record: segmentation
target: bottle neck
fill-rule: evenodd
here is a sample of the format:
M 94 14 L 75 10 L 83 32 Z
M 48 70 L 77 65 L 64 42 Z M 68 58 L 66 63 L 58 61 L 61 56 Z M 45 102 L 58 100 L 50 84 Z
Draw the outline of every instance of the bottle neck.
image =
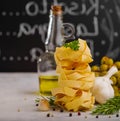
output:
M 45 46 L 46 52 L 54 52 L 56 47 L 62 46 L 64 42 L 63 31 L 64 31 L 63 27 L 62 14 L 58 13 L 60 14 L 53 14 L 53 12 L 51 9 L 50 14 L 49 18 L 50 16 L 50 18 L 48 26 L 47 39 L 46 37 Z

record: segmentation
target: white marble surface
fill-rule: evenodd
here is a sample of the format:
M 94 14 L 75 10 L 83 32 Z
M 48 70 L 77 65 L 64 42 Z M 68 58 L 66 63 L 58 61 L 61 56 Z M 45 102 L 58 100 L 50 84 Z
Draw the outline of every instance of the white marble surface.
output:
M 99 116 L 97 119 L 96 117 L 89 114 L 90 112 L 85 113 L 81 113 L 81 114 L 82 115 L 78 116 L 77 111 L 76 113 L 72 113 L 72 117 L 69 116 L 69 112 L 61 112 L 58 110 L 54 111 L 42 112 L 38 111 L 36 106 L 35 105 L 35 100 L 38 96 L 36 92 L 38 91 L 38 82 L 37 73 L 0 73 L 0 121 L 107 121 L 105 120 L 114 121 L 119 121 L 120 119 L 120 117 L 117 117 L 116 119 L 116 115 L 106 116 Z M 49 113 L 52 115 L 49 117 L 47 117 L 48 112 Z

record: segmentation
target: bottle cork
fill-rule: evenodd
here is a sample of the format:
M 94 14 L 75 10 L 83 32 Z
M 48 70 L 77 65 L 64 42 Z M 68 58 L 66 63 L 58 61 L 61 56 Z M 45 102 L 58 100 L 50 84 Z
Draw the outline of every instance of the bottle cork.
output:
M 62 14 L 62 6 L 58 5 L 53 5 L 52 7 L 51 5 L 51 10 L 52 10 L 54 15 L 57 15 Z

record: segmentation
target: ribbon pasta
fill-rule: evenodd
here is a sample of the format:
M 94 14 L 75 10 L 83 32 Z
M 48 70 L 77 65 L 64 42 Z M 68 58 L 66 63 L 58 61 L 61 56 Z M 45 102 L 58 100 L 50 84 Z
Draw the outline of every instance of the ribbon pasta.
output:
M 61 47 L 57 47 L 55 53 L 55 59 L 57 66 L 56 71 L 59 75 L 58 82 L 58 87 L 52 89 L 52 95 L 56 97 L 55 99 L 55 103 L 63 108 L 64 108 L 69 111 L 90 110 L 94 105 L 94 101 L 95 102 L 94 98 L 92 95 L 91 91 L 90 91 L 93 86 L 95 78 L 95 76 L 93 72 L 91 72 L 91 69 L 89 65 L 93 60 L 91 55 L 89 47 L 87 45 L 86 41 L 81 39 L 78 39 L 79 43 L 79 50 L 75 51 L 70 48 L 67 48 L 63 46 Z

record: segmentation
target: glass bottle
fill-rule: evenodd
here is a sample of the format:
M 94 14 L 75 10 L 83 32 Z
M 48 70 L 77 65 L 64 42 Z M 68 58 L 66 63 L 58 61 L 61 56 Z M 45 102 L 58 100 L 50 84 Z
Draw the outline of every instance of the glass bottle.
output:
M 40 95 L 51 95 L 51 89 L 55 87 L 57 87 L 58 75 L 56 73 L 56 64 L 54 58 L 54 54 L 56 47 L 61 46 L 65 43 L 65 37 L 68 38 L 72 36 L 74 32 L 74 30 L 72 26 L 68 23 L 63 26 L 62 13 L 62 7 L 58 5 L 55 5 L 51 7 L 50 14 L 50 18 L 49 22 L 48 27 L 47 37 L 45 41 L 45 53 L 42 54 L 38 60 L 37 65 L 38 74 L 39 82 L 39 91 Z M 64 27 L 65 25 L 70 27 L 73 30 L 71 34 L 72 35 L 64 36 Z

